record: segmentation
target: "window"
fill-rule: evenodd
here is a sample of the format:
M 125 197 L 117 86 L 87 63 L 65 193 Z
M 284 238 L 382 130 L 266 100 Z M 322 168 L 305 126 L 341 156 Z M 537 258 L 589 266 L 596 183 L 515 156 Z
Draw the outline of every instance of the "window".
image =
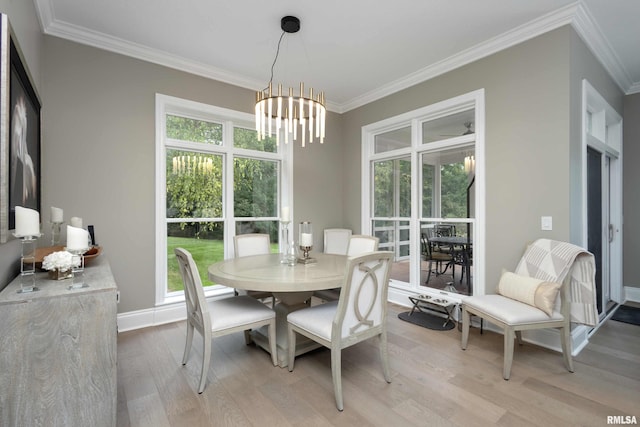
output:
M 291 144 L 279 147 L 273 137 L 258 141 L 251 115 L 157 94 L 156 103 L 157 152 L 156 236 L 156 303 L 161 304 L 184 299 L 183 286 L 174 252 L 175 247 L 182 247 L 190 251 L 199 269 L 202 281 L 208 295 L 222 294 L 230 292 L 224 285 L 210 283 L 207 276 L 207 267 L 212 263 L 233 256 L 233 235 L 256 232 L 270 234 L 273 252 L 278 252 L 279 216 L 278 207 L 288 198 L 290 179 L 282 172 L 292 169 L 285 165 L 290 158 Z
M 483 90 L 474 92 L 376 123 L 363 127 L 363 200 L 362 230 L 380 238 L 380 249 L 394 252 L 394 263 L 391 275 L 390 298 L 396 288 L 400 295 L 406 296 L 406 291 L 424 293 L 427 288 L 440 292 L 469 295 L 476 291 L 476 279 L 481 272 L 482 237 L 481 192 L 481 182 L 476 176 L 476 159 L 483 156 L 484 102 Z M 430 239 L 438 240 L 436 250 L 450 253 L 450 262 L 432 266 L 425 257 L 423 245 Z

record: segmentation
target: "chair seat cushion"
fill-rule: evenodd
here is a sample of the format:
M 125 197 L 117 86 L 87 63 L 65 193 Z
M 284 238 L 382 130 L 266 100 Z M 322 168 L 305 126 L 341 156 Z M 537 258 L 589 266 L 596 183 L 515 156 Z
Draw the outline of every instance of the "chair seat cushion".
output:
M 212 331 L 224 330 L 242 324 L 264 321 L 275 317 L 275 312 L 271 309 L 259 301 L 246 295 L 234 297 L 208 302 L 212 323 Z
M 331 340 L 332 326 L 337 309 L 338 301 L 333 301 L 327 303 L 295 311 L 289 314 L 287 317 L 288 322 L 298 327 L 326 340 Z
M 550 317 L 545 312 L 533 306 L 499 295 L 482 295 L 480 296 L 472 296 L 464 299 L 463 305 L 486 313 L 507 324 L 517 324 L 526 323 L 547 322 L 551 320 L 563 320 L 562 314 L 555 310 Z
M 318 298 L 320 298 L 326 301 L 331 301 L 338 300 L 340 296 L 341 288 L 333 288 L 335 289 L 330 289 L 314 291 L 313 295 Z

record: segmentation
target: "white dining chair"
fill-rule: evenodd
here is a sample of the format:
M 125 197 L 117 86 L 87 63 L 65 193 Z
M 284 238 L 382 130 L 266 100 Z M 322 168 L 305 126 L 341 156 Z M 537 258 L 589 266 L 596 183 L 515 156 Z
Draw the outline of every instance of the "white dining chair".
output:
M 269 234 L 255 233 L 251 233 L 234 236 L 234 253 L 236 258 L 241 257 L 257 255 L 262 255 L 271 253 L 270 238 Z M 275 298 L 270 292 L 240 290 L 236 289 L 236 295 L 247 295 L 259 300 L 271 300 L 271 305 L 273 309 L 275 306 Z
M 345 255 L 347 254 L 350 239 L 352 235 L 352 230 L 341 228 L 324 229 L 324 253 L 332 254 Z
M 275 312 L 259 301 L 246 295 L 233 297 L 207 302 L 204 293 L 198 269 L 190 253 L 181 247 L 174 250 L 177 259 L 184 286 L 185 299 L 187 311 L 187 334 L 182 364 L 186 366 L 189 356 L 193 340 L 194 328 L 203 336 L 202 366 L 198 388 L 198 393 L 202 393 L 206 386 L 206 380 L 212 352 L 212 338 L 260 327 L 266 325 L 268 330 L 270 352 L 273 365 L 277 365 L 276 348 L 276 327 Z
M 392 252 L 374 252 L 349 259 L 339 300 L 295 311 L 288 315 L 288 367 L 290 372 L 294 370 L 296 334 L 301 334 L 331 349 L 331 367 L 336 405 L 339 411 L 344 410 L 341 373 L 341 350 L 365 340 L 377 337 L 385 381 L 391 383 L 387 346 L 386 323 L 388 286 Z
M 357 256 L 365 253 L 377 251 L 379 243 L 379 238 L 373 236 L 365 235 L 352 235 L 349 241 L 349 245 L 347 251 L 347 256 Z
M 379 238 L 367 235 L 351 235 L 348 241 L 348 244 L 346 250 L 346 255 L 351 256 L 356 256 L 367 253 L 373 252 L 378 250 Z M 324 302 L 334 301 L 339 299 L 341 291 L 340 288 L 331 288 L 333 289 L 319 290 L 314 292 L 313 296 Z

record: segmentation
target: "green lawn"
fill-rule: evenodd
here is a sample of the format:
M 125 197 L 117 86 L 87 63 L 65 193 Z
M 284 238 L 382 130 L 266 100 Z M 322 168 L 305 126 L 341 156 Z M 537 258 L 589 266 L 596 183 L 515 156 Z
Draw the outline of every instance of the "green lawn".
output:
M 174 252 L 174 248 L 181 247 L 190 252 L 195 262 L 198 267 L 203 286 L 210 286 L 212 285 L 207 276 L 207 267 L 211 264 L 224 259 L 224 249 L 222 241 L 179 237 L 167 237 L 167 244 L 168 266 L 168 291 L 171 292 L 183 290 L 183 283 L 181 278 L 177 261 Z
M 191 253 L 195 262 L 198 267 L 203 286 L 210 286 L 214 284 L 208 278 L 207 269 L 209 265 L 224 259 L 224 252 L 223 241 L 180 237 L 167 237 L 168 275 L 168 292 L 180 291 L 184 288 L 177 261 L 173 250 L 178 247 L 182 247 Z M 271 245 L 271 252 L 278 253 L 278 245 L 275 243 Z

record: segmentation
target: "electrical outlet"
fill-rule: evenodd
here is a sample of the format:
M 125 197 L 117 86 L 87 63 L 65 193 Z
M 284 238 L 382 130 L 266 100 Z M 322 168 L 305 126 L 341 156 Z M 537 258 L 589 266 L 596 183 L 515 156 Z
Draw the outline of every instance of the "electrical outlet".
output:
M 552 217 L 550 216 L 542 216 L 541 219 L 541 230 L 549 231 L 552 230 Z

